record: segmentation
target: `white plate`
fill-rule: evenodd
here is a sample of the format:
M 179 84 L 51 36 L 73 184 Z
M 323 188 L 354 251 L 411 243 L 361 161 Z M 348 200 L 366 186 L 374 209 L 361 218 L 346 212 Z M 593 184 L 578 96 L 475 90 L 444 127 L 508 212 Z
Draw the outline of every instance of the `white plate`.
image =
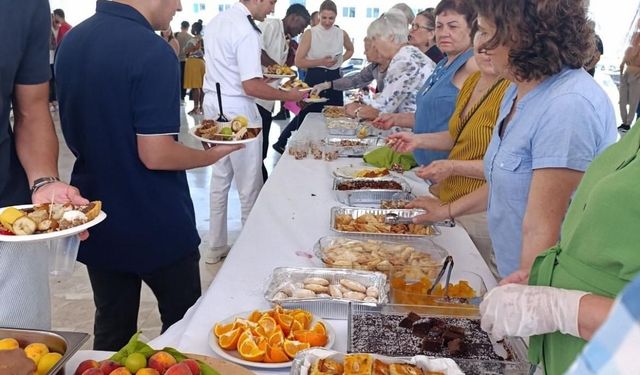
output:
M 287 75 L 282 75 L 267 73 L 263 73 L 264 77 L 274 79 L 280 79 L 296 77 L 296 75 L 295 74 Z
M 303 92 L 309 92 L 313 90 L 313 88 L 312 87 L 308 87 L 306 88 L 302 88 L 298 89 L 298 91 Z M 282 86 L 280 86 L 279 89 L 283 91 L 287 92 L 291 91 L 291 88 L 286 87 Z
M 348 179 L 357 178 L 368 178 L 366 177 L 357 177 L 357 172 L 364 170 L 375 170 L 380 168 L 370 166 L 363 164 L 352 164 L 350 165 L 344 166 L 336 168 L 333 173 L 335 177 L 350 178 Z M 376 179 L 391 177 L 393 173 L 391 170 L 388 175 L 376 177 L 371 177 Z
M 102 210 L 96 218 L 84 224 L 63 230 L 47 233 L 27 235 L 6 235 L 0 234 L 0 242 L 32 242 L 67 237 L 78 234 L 102 222 L 107 216 Z M 32 208 L 35 205 L 29 204 L 24 205 L 10 206 L 20 209 Z M 2 212 L 7 207 L 0 208 L 0 212 Z
M 292 366 L 293 360 L 287 362 L 277 363 L 272 363 L 252 362 L 243 359 L 236 350 L 224 350 L 219 346 L 217 337 L 215 335 L 212 327 L 209 331 L 209 344 L 212 350 L 218 355 L 224 359 L 241 365 L 258 368 L 271 369 L 286 368 Z M 329 349 L 334 345 L 335 339 L 335 331 L 325 320 L 314 318 L 311 324 L 313 325 L 317 322 L 322 322 L 326 328 L 328 339 L 327 343 L 324 348 Z M 248 311 L 235 314 L 217 323 L 225 324 L 233 322 L 236 318 L 241 317 L 246 318 L 250 315 L 252 311 Z
M 323 103 L 328 101 L 330 99 L 326 98 L 306 98 L 302 100 L 307 103 Z
M 189 130 L 189 134 L 195 138 L 201 141 L 206 143 L 217 144 L 225 144 L 229 145 L 238 144 L 243 144 L 252 142 L 256 140 L 260 137 L 261 137 L 261 128 L 260 131 L 255 137 L 247 139 L 239 140 L 226 141 L 220 140 L 213 140 L 201 137 L 195 134 L 195 130 L 199 127 L 194 127 L 190 129 Z

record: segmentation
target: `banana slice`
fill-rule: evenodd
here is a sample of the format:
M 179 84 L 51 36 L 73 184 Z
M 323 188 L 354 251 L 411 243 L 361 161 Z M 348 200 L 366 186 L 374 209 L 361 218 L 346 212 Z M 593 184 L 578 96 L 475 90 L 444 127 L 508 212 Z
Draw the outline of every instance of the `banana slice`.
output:
M 37 226 L 36 222 L 27 216 L 23 216 L 17 219 L 16 219 L 12 226 L 12 230 L 14 234 L 19 235 L 29 235 L 33 234 L 36 230 Z

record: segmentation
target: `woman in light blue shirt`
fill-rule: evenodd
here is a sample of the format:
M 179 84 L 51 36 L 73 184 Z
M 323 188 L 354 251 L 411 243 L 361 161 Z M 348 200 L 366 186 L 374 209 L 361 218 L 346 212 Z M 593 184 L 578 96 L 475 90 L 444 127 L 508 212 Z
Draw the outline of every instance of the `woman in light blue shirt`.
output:
M 471 25 L 475 19 L 476 15 L 475 11 L 468 1 L 460 0 L 442 0 L 435 9 L 436 21 L 436 38 L 438 47 L 446 54 L 445 58 L 439 62 L 434 71 L 423 86 L 418 92 L 416 98 L 416 112 L 404 113 L 384 113 L 374 120 L 374 126 L 387 130 L 394 126 L 409 128 L 414 128 L 415 133 L 431 133 L 447 131 L 449 119 L 454 112 L 456 99 L 462 85 L 469 75 L 479 69 L 472 58 L 473 54 L 471 35 Z M 448 152 L 420 149 L 413 152 L 419 165 L 428 166 L 432 161 L 448 158 Z
M 616 139 L 614 110 L 608 97 L 588 73 L 581 68 L 593 47 L 593 31 L 584 16 L 565 20 L 557 14 L 571 5 L 557 5 L 566 0 L 551 0 L 543 5 L 530 4 L 531 11 L 497 11 L 490 7 L 479 8 L 477 42 L 486 50 L 495 68 L 514 83 L 505 95 L 496 127 L 484 160 L 484 175 L 489 184 L 451 205 L 449 215 L 453 217 L 487 209 L 490 236 L 494 247 L 498 269 L 505 282 L 526 282 L 532 263 L 538 254 L 556 244 L 559 239 L 560 227 L 572 195 L 589 163 Z M 438 220 L 435 214 L 442 211 L 430 198 L 424 198 L 412 205 L 432 212 L 419 220 Z

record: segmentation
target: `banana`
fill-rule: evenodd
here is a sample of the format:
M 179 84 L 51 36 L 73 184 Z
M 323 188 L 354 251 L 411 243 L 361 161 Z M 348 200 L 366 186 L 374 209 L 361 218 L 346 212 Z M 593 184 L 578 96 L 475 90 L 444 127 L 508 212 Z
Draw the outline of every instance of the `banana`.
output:
M 12 230 L 14 234 L 19 235 L 29 235 L 34 233 L 37 227 L 36 222 L 27 216 L 23 216 L 14 221 L 12 226 Z

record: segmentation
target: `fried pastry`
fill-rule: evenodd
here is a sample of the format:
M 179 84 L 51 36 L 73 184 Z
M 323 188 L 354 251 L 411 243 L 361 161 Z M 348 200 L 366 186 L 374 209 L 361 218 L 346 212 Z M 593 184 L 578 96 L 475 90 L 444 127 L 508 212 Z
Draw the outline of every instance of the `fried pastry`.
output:
M 390 373 L 389 371 L 389 375 L 423 375 L 423 374 L 422 370 L 412 365 L 408 364 L 391 364 L 389 367 Z
M 338 362 L 334 360 L 330 359 L 317 359 L 314 363 L 310 371 L 309 375 L 343 375 L 343 366 Z
M 350 354 L 345 356 L 344 365 L 344 375 L 372 375 L 373 369 L 373 357 L 368 354 Z
M 389 365 L 377 359 L 374 361 L 373 370 L 373 375 L 390 375 L 390 370 Z

